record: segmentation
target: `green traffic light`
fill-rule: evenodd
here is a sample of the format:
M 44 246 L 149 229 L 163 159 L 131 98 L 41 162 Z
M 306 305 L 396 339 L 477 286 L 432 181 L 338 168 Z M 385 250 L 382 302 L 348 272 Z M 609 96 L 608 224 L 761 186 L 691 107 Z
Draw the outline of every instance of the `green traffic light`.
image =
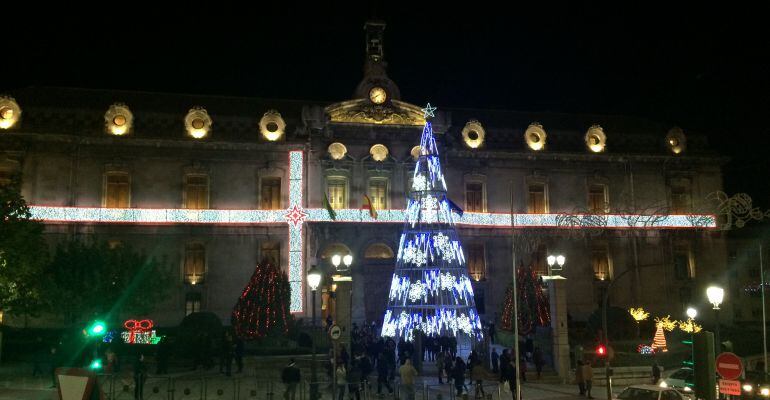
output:
M 100 321 L 96 321 L 88 328 L 88 332 L 89 336 L 100 336 L 106 334 L 106 325 L 104 322 Z
M 93 370 L 97 370 L 102 368 L 102 363 L 100 359 L 94 359 L 91 363 L 89 367 L 89 368 Z

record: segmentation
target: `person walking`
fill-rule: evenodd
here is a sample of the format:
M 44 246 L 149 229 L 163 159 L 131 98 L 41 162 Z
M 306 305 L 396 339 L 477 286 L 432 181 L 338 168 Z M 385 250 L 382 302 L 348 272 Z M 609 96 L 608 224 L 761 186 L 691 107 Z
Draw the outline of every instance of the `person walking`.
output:
M 348 370 L 346 379 L 348 384 L 348 391 L 350 400 L 360 400 L 360 388 L 362 377 L 362 373 L 359 364 L 356 359 L 352 359 L 350 367 Z
M 489 323 L 488 332 L 490 339 L 490 344 L 494 344 L 495 343 L 496 329 L 494 321 Z
M 657 362 L 658 361 L 655 361 L 652 367 L 652 383 L 653 385 L 657 385 L 661 377 L 661 370 Z
M 533 362 L 535 366 L 537 374 L 537 380 L 541 379 L 542 372 L 544 363 L 544 356 L 542 351 L 539 347 L 535 347 L 533 355 Z
M 517 372 L 516 368 L 515 361 L 511 356 L 506 367 L 506 381 L 508 382 L 511 392 L 513 400 L 517 400 L 516 395 L 517 382 L 516 380 Z
M 144 359 L 144 354 L 140 353 L 136 358 L 133 367 L 133 376 L 135 388 L 134 389 L 134 400 L 143 400 L 144 385 L 146 378 L 146 365 Z
M 406 400 L 415 400 L 415 378 L 418 374 L 418 371 L 414 368 L 412 364 L 411 359 L 407 358 L 404 364 L 399 368 L 399 372 L 401 380 L 401 384 L 405 394 Z
M 493 348 L 491 354 L 490 359 L 491 357 L 491 362 L 492 372 L 496 374 L 499 373 L 499 369 L 500 357 L 495 348 Z
M 486 371 L 481 362 L 477 362 L 472 366 L 470 376 L 471 381 L 474 382 L 475 392 L 475 398 L 485 398 L 485 392 L 483 386 L 483 382 L 485 375 Z
M 295 400 L 296 396 L 296 390 L 299 383 L 301 379 L 301 374 L 299 369 L 296 365 L 295 361 L 292 357 L 289 363 L 283 370 L 281 375 L 281 379 L 285 386 L 284 399 L 287 400 Z
M 436 356 L 435 358 L 435 362 L 437 369 L 438 378 L 438 382 L 439 384 L 443 384 L 443 376 L 445 372 L 444 367 L 445 369 L 445 355 L 443 351 L 439 351 Z
M 583 366 L 583 376 L 585 383 L 586 397 L 590 399 L 594 399 L 591 394 L 593 374 L 593 370 L 590 362 L 586 362 Z
M 585 380 L 584 375 L 583 364 L 584 364 L 582 360 L 578 360 L 575 370 L 575 381 L 578 386 L 579 390 L 579 395 L 584 397 L 585 393 Z
M 338 393 L 338 400 L 344 400 L 345 389 L 347 385 L 347 372 L 344 363 L 338 361 L 335 371 L 336 384 Z
M 393 389 L 390 383 L 389 378 L 390 363 L 388 362 L 388 358 L 385 352 L 381 352 L 379 356 L 376 367 L 377 369 L 377 392 L 378 396 L 382 396 L 382 386 L 385 385 L 391 395 L 393 393 Z
M 460 396 L 463 392 L 465 376 L 466 366 L 461 357 L 456 357 L 455 360 L 454 367 L 452 371 L 452 377 L 454 381 L 457 396 Z

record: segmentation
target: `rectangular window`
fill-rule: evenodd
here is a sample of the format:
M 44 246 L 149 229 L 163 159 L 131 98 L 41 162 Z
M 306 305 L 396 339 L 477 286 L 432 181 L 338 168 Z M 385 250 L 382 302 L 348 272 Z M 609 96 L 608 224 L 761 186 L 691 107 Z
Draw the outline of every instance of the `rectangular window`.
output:
M 346 208 L 347 204 L 347 192 L 346 194 L 347 184 L 346 179 L 342 178 L 328 178 L 327 181 L 328 194 L 328 199 L 330 204 L 333 209 L 342 209 Z
M 209 209 L 209 181 L 207 176 L 203 175 L 187 175 L 185 179 L 184 208 L 189 209 Z
M 612 278 L 612 273 L 610 265 L 610 261 L 608 251 L 606 248 L 594 248 L 591 252 L 591 257 L 594 274 L 596 279 L 603 281 L 608 280 Z
M 671 214 L 687 214 L 691 212 L 691 198 L 689 188 L 684 186 L 671 186 Z
M 467 261 L 470 277 L 477 282 L 485 279 L 485 268 L 486 270 L 484 244 L 467 244 Z
M 606 185 L 600 185 L 596 184 L 589 186 L 588 199 L 588 207 L 589 211 L 596 213 L 606 213 L 608 208 L 606 192 Z
M 675 247 L 673 257 L 674 270 L 675 278 L 679 280 L 684 280 L 692 278 L 694 274 L 693 273 L 692 259 L 689 246 L 681 245 Z
M 539 183 L 528 185 L 528 212 L 535 214 L 542 214 L 547 212 L 546 201 L 546 191 L 545 184 Z
M 281 209 L 281 178 L 273 177 L 269 178 L 261 178 L 261 209 L 266 210 L 274 210 Z
M 185 249 L 184 272 L 185 282 L 194 285 L 203 283 L 204 281 L 206 271 L 205 248 L 202 243 L 191 243 L 186 246 Z
M 192 313 L 201 311 L 201 299 L 202 297 L 200 293 L 187 293 L 185 296 L 185 316 L 189 315 Z
M 386 209 L 387 207 L 387 187 L 388 181 L 385 179 L 371 179 L 369 182 L 368 196 L 369 196 L 372 202 L 373 207 L 377 210 Z
M 109 208 L 126 208 L 130 207 L 129 199 L 130 193 L 130 176 L 126 173 L 109 173 L 105 175 L 104 192 L 104 207 Z
M 466 183 L 466 207 L 465 211 L 474 212 L 484 212 L 483 205 L 483 183 L 477 182 Z
M 535 273 L 539 276 L 548 275 L 548 268 L 546 250 L 545 246 L 539 246 L 537 250 L 533 255 L 532 262 L 532 267 Z
M 263 242 L 260 247 L 261 257 L 261 263 L 268 263 L 274 266 L 280 267 L 280 242 Z

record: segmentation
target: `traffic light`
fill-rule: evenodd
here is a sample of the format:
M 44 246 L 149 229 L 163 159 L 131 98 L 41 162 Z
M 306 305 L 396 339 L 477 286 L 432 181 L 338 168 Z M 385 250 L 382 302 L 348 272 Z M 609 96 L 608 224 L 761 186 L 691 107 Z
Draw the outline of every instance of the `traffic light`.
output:
M 102 361 L 99 359 L 94 359 L 89 366 L 90 369 L 93 370 L 98 370 L 102 369 Z
M 602 358 L 607 356 L 607 351 L 606 347 L 602 344 L 601 344 L 596 347 L 596 355 Z
M 103 336 L 107 333 L 107 326 L 103 321 L 97 320 L 87 327 L 86 334 L 90 336 L 96 337 Z

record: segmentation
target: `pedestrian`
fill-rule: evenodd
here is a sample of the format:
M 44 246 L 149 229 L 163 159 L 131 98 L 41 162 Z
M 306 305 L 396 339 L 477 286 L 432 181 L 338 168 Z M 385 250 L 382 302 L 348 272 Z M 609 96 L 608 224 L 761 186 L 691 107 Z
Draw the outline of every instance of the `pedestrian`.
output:
M 439 384 L 443 384 L 443 376 L 445 373 L 444 365 L 445 363 L 445 355 L 443 351 L 439 351 L 437 355 L 436 354 L 435 363 L 437 368 L 438 378 L 438 382 Z
M 242 373 L 243 369 L 243 358 L 245 349 L 245 345 L 243 339 L 237 336 L 236 336 L 234 340 L 234 355 L 237 368 L 237 373 Z
M 544 356 L 542 351 L 539 347 L 535 347 L 533 355 L 533 362 L 535 366 L 537 374 L 537 380 L 541 379 L 542 369 L 543 371 L 544 360 Z
M 340 351 L 340 356 L 339 354 L 340 359 L 346 368 L 348 367 L 349 357 L 349 355 L 345 347 L 342 347 Z
M 372 362 L 370 360 L 369 356 L 363 355 L 357 360 L 361 373 L 361 383 L 369 390 L 371 389 L 371 385 L 369 379 L 370 376 L 373 370 Z
M 503 349 L 502 353 L 500 357 L 500 383 L 507 381 L 508 373 L 508 368 L 510 364 L 510 358 L 508 349 Z
M 338 400 L 344 400 L 345 389 L 347 385 L 346 379 L 347 377 L 347 372 L 344 363 L 338 361 L 335 371 L 335 375 L 336 383 L 338 394 Z
M 355 359 L 351 363 L 350 367 L 348 370 L 346 378 L 348 385 L 349 400 L 360 400 L 360 392 L 361 378 L 362 374 L 359 365 Z
M 281 379 L 285 386 L 284 399 L 287 400 L 295 400 L 296 396 L 296 390 L 301 378 L 300 370 L 297 367 L 294 359 L 292 357 L 289 363 L 282 371 L 281 375 Z
M 575 369 L 575 382 L 577 383 L 579 390 L 579 395 L 584 397 L 585 393 L 585 380 L 584 375 L 583 364 L 584 364 L 582 360 L 578 360 L 577 365 Z
M 491 354 L 491 360 L 492 372 L 496 374 L 499 373 L 499 369 L 500 357 L 495 348 L 493 348 Z
M 496 329 L 494 321 L 489 323 L 488 332 L 490 339 L 490 344 L 494 344 L 495 343 Z
M 486 372 L 481 362 L 477 362 L 472 366 L 470 375 L 471 381 L 473 381 L 475 385 L 475 398 L 481 398 L 485 397 L 485 394 L 483 386 L 483 381 Z
M 519 363 L 520 373 L 520 380 L 523 382 L 527 382 L 527 375 L 526 377 L 527 369 L 527 361 L 526 357 L 522 356 Z
M 405 361 L 404 365 L 401 366 L 399 370 L 401 380 L 401 384 L 403 389 L 406 396 L 406 400 L 415 400 L 415 378 L 418 374 L 417 370 L 412 366 L 411 359 L 407 358 Z
M 168 337 L 162 337 L 157 346 L 156 356 L 157 360 L 156 374 L 160 375 L 162 374 L 166 374 L 167 372 L 169 350 L 168 345 Z
M 382 352 L 379 356 L 377 363 L 377 394 L 380 395 L 382 394 L 382 386 L 385 385 L 391 395 L 393 393 L 393 389 L 390 383 L 389 378 L 390 364 L 388 361 L 386 353 Z
M 591 394 L 593 374 L 593 370 L 590 362 L 586 362 L 583 366 L 583 376 L 585 383 L 585 389 L 587 398 L 593 399 Z
M 143 391 L 144 385 L 146 378 L 146 365 L 144 359 L 144 354 L 140 353 L 136 358 L 133 367 L 134 391 L 134 400 L 143 400 Z
M 506 378 L 509 384 L 509 387 L 511 391 L 513 400 L 518 400 L 516 398 L 517 384 L 517 372 L 514 358 L 510 356 L 508 364 L 506 368 L 507 376 Z
M 658 361 L 655 361 L 652 367 L 652 383 L 653 385 L 657 385 L 661 377 L 661 370 L 657 362 Z
M 454 367 L 452 371 L 452 377 L 454 381 L 457 396 L 460 396 L 463 392 L 466 366 L 461 357 L 456 357 L 455 360 Z

